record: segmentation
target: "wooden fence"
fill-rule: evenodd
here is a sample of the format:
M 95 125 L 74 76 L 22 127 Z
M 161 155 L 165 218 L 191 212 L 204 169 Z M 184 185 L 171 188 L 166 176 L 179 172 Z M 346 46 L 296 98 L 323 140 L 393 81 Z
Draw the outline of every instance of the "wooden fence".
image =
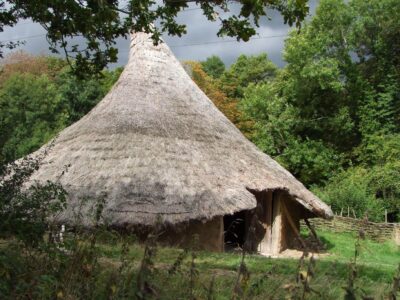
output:
M 340 216 L 336 216 L 331 220 L 326 220 L 318 218 L 310 219 L 310 222 L 316 229 L 318 232 L 318 229 L 325 229 L 330 231 L 337 232 L 357 233 L 361 230 L 364 232 L 366 237 L 373 240 L 381 242 L 388 240 L 392 240 L 398 245 L 400 245 L 400 223 L 377 223 L 349 217 Z M 306 226 L 303 220 L 300 226 L 304 227 Z

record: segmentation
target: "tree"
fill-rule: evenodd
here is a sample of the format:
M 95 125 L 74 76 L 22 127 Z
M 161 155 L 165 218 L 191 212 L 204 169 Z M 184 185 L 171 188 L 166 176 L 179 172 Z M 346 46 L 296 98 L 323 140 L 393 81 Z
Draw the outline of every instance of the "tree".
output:
M 308 185 L 313 184 L 319 184 L 334 174 L 342 158 L 340 153 L 339 153 L 319 139 L 311 139 L 306 136 L 296 135 L 296 129 L 304 122 L 300 116 L 301 112 L 298 107 L 288 104 L 286 99 L 279 95 L 282 82 L 281 82 L 284 72 L 281 72 L 275 81 L 261 84 L 248 86 L 245 90 L 244 97 L 240 104 L 240 108 L 247 117 L 255 122 L 252 139 L 259 148 L 276 159 L 287 168 L 298 178 L 304 183 Z
M 215 79 L 220 78 L 223 73 L 225 70 L 225 65 L 223 61 L 222 61 L 220 57 L 214 55 L 212 56 L 207 58 L 206 61 L 201 62 L 202 67 L 203 69 L 207 74 Z
M 189 61 L 184 63 L 189 66 L 191 71 L 191 76 L 193 80 L 206 95 L 212 100 L 215 105 L 244 135 L 246 135 L 249 139 L 252 135 L 253 125 L 252 121 L 245 118 L 243 114 L 238 107 L 238 100 L 230 98 L 219 88 L 219 84 L 210 76 L 203 70 L 201 63 L 192 61 Z
M 298 123 L 295 130 L 296 134 L 310 139 L 321 140 L 328 146 L 341 151 L 349 151 L 360 142 L 360 136 L 356 126 L 356 112 L 362 88 L 358 83 L 359 74 L 351 57 L 352 46 L 347 42 L 353 14 L 347 5 L 342 0 L 327 0 L 320 3 L 315 16 L 300 34 L 292 33 L 285 46 L 284 57 L 287 62 L 285 82 L 282 86 L 281 94 L 286 98 L 288 103 L 299 109 L 299 117 L 302 121 Z
M 277 67 L 269 60 L 268 55 L 264 53 L 259 55 L 253 56 L 240 55 L 234 64 L 231 65 L 230 68 L 225 71 L 220 78 L 222 90 L 230 97 L 235 98 L 243 98 L 244 90 L 250 83 L 256 84 L 266 82 L 273 79 L 277 71 Z
M 61 129 L 65 127 L 67 119 L 67 112 L 55 85 L 45 74 L 37 77 L 31 74 L 20 74 L 16 73 L 9 78 L 3 85 L 0 91 L 0 160 L 11 161 L 23 156 L 37 149 L 55 135 Z
M 100 77 L 88 77 L 81 79 L 73 75 L 66 61 L 57 58 L 42 56 L 34 56 L 19 52 L 7 57 L 0 78 L 0 161 L 9 162 L 28 154 L 37 149 L 52 138 L 61 130 L 79 119 L 86 114 L 103 98 L 119 76 L 122 69 L 118 68 L 113 71 L 103 71 Z
M 113 71 L 103 71 L 100 78 L 87 77 L 86 79 L 78 78 L 71 73 L 69 68 L 65 68 L 57 75 L 56 82 L 57 88 L 63 103 L 68 111 L 68 115 L 67 126 L 77 121 L 91 110 L 97 103 L 103 99 L 112 86 L 117 80 L 122 71 L 122 68 L 118 68 Z
M 52 81 L 62 69 L 68 65 L 66 61 L 60 58 L 49 56 L 40 55 L 38 56 L 32 55 L 23 51 L 15 51 L 3 57 L 5 58 L 1 60 L 0 87 L 8 78 L 16 73 L 28 73 L 37 76 L 43 75 L 47 75 Z
M 61 47 L 67 57 L 76 60 L 76 71 L 99 73 L 108 63 L 117 61 L 117 50 L 114 46 L 118 37 L 127 37 L 130 31 L 144 31 L 152 34 L 155 43 L 159 42 L 162 33 L 180 36 L 186 32 L 186 26 L 177 22 L 177 16 L 180 11 L 188 6 L 188 2 L 194 2 L 198 4 L 209 21 L 220 21 L 219 36 L 225 35 L 246 41 L 257 32 L 253 28 L 258 26 L 261 17 L 267 18 L 267 9 L 277 9 L 283 16 L 285 23 L 298 26 L 308 13 L 307 0 L 288 1 L 280 0 L 276 1 L 264 0 L 241 0 L 235 1 L 241 5 L 238 13 L 219 13 L 223 11 L 229 11 L 228 0 L 203 1 L 199 0 L 193 1 L 165 0 L 160 4 L 153 0 L 130 0 L 126 1 L 112 0 L 84 0 L 80 1 L 70 0 L 55 1 L 51 0 L 7 0 L 0 3 L 0 33 L 7 26 L 14 26 L 21 19 L 31 19 L 35 22 L 40 24 L 47 30 L 47 37 L 52 51 L 57 53 Z M 77 36 L 83 38 L 86 42 L 86 46 L 80 49 L 71 38 Z M 14 42 L 0 43 L 0 48 L 5 47 L 13 48 L 18 45 Z
M 399 27 L 397 17 L 400 6 L 391 0 L 381 1 L 374 0 L 345 2 L 341 0 L 325 0 L 320 3 L 315 16 L 303 29 L 300 33 L 293 32 L 285 43 L 284 57 L 288 64 L 272 84 L 263 88 L 270 89 L 267 101 L 279 102 L 284 109 L 273 117 L 283 121 L 282 117 L 291 120 L 290 135 L 300 142 L 313 141 L 322 142 L 329 151 L 344 153 L 350 160 L 354 159 L 355 149 L 370 135 L 379 132 L 386 134 L 399 132 L 398 119 L 400 104 L 399 94 L 400 82 L 398 75 L 391 66 L 397 62 L 386 54 L 395 54 L 399 46 L 396 40 L 386 40 L 386 31 L 396 31 Z M 264 124 L 270 121 L 266 118 L 254 115 L 250 107 L 254 101 L 254 93 L 248 93 L 246 110 Z M 280 137 L 269 132 L 263 134 L 274 138 L 274 144 L 282 145 Z M 264 103 L 263 111 L 269 111 L 272 104 Z M 289 110 L 294 114 L 289 118 L 281 112 Z M 279 154 L 285 151 L 281 148 L 275 153 Z M 371 19 L 376 21 L 376 25 L 371 25 Z M 387 24 L 386 28 L 377 24 Z M 259 110 L 262 102 L 258 101 Z
M 375 209 L 375 218 L 382 218 L 381 210 L 386 207 L 393 220 L 399 220 L 400 189 L 395 179 L 400 172 L 399 157 L 400 109 L 399 41 L 398 36 L 400 25 L 400 2 L 392 0 L 370 0 L 364 1 L 322 0 L 315 16 L 303 26 L 302 32 L 292 32 L 285 43 L 284 56 L 287 64 L 272 80 L 245 88 L 241 108 L 246 115 L 255 121 L 254 141 L 261 149 L 275 157 L 308 186 L 318 185 L 322 190 L 321 195 L 333 203 L 348 203 L 360 212 Z M 364 205 L 362 209 L 356 206 L 355 202 Z M 347 186 L 354 182 L 354 189 Z

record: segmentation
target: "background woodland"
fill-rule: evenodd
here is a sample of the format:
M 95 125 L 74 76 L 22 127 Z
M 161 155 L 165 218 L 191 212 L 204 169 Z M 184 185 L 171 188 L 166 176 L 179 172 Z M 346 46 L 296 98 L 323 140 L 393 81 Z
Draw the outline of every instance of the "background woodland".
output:
M 190 66 L 192 78 L 226 116 L 252 141 L 263 151 L 278 161 L 338 212 L 350 208 L 360 218 L 366 215 L 373 221 L 383 221 L 385 209 L 391 222 L 400 222 L 400 2 L 396 0 L 374 0 L 364 1 L 322 0 L 314 17 L 306 22 L 300 30 L 294 30 L 286 40 L 284 52 L 285 67 L 280 69 L 271 62 L 266 54 L 251 56 L 242 55 L 230 66 L 226 67 L 219 57 L 213 56 L 202 62 L 183 62 Z M 2 59 L 0 78 L 0 161 L 5 164 L 32 152 L 55 136 L 59 131 L 77 121 L 102 99 L 117 79 L 123 69 L 105 70 L 98 76 L 79 79 L 71 71 L 70 65 L 63 59 L 44 56 L 33 56 L 20 52 L 15 52 Z

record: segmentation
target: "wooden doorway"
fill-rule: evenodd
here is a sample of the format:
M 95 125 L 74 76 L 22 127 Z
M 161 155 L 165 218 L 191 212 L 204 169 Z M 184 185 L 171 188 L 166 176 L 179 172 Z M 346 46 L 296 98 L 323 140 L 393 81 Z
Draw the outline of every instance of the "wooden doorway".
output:
M 288 248 L 297 247 L 300 242 L 302 248 L 304 248 L 303 242 L 300 236 L 299 229 L 300 231 L 300 215 L 303 210 L 303 208 L 297 203 L 284 191 L 277 190 L 275 191 L 265 191 L 256 195 L 258 203 L 262 206 L 262 216 L 259 218 L 265 229 L 265 234 L 259 245 L 258 250 L 260 253 L 268 255 L 276 255 Z
M 242 249 L 246 242 L 247 251 L 256 252 L 266 255 L 276 255 L 288 248 L 296 248 L 298 243 L 301 238 L 299 234 L 300 224 L 299 220 L 304 209 L 284 190 L 276 190 L 274 191 L 252 191 L 257 200 L 257 206 L 254 210 L 241 211 L 234 214 L 224 216 L 224 244 L 226 250 Z
M 282 249 L 281 245 L 282 237 L 282 211 L 281 206 L 280 195 L 279 191 L 268 191 L 262 193 L 259 200 L 263 209 L 263 215 L 260 219 L 266 231 L 265 235 L 260 244 L 259 249 L 260 253 L 267 254 L 278 254 Z

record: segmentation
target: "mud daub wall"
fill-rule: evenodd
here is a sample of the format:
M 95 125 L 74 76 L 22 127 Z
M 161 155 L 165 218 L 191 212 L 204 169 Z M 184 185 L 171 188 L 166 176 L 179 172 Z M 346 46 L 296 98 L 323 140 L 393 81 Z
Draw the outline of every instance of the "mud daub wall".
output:
M 370 222 L 363 220 L 351 218 L 347 217 L 335 216 L 333 220 L 326 220 L 318 218 L 309 219 L 310 223 L 315 227 L 318 233 L 318 229 L 327 229 L 334 232 L 339 232 L 358 233 L 361 229 L 365 233 L 366 237 L 376 241 L 380 241 L 393 240 L 398 245 L 400 245 L 400 223 L 378 223 Z M 301 221 L 302 228 L 306 228 L 304 221 Z

